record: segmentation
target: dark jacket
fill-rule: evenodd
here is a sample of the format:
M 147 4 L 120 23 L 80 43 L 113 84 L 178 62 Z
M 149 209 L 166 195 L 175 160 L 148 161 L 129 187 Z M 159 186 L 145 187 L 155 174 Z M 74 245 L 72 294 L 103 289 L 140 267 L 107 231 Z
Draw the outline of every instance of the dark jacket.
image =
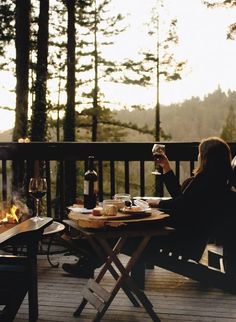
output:
M 178 183 L 174 173 L 171 171 L 163 175 L 164 182 L 169 192 L 173 199 L 160 201 L 159 207 L 167 211 L 170 215 L 169 225 L 173 226 L 176 230 L 176 247 L 181 252 L 188 257 L 199 260 L 204 250 L 208 240 L 218 226 L 221 218 L 223 216 L 225 207 L 230 190 L 230 186 L 221 176 L 213 177 L 205 173 L 201 173 L 186 180 L 181 187 Z

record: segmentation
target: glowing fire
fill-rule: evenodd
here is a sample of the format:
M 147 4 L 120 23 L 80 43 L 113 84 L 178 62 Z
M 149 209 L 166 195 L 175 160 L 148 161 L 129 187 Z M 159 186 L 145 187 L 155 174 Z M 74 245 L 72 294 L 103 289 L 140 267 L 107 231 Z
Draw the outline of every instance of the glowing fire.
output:
M 3 222 L 14 223 L 18 223 L 19 221 L 19 217 L 18 219 L 17 213 L 19 213 L 19 210 L 16 205 L 13 205 L 8 211 L 4 211 L 3 213 L 3 217 L 1 221 Z
M 13 200 L 10 204 L 13 206 L 8 206 L 10 205 L 4 202 L 3 202 L 2 206 L 2 210 L 0 210 L 0 224 L 3 223 L 16 223 L 21 222 L 31 217 L 31 213 L 29 209 L 25 203 L 20 200 L 16 198 L 13 198 Z

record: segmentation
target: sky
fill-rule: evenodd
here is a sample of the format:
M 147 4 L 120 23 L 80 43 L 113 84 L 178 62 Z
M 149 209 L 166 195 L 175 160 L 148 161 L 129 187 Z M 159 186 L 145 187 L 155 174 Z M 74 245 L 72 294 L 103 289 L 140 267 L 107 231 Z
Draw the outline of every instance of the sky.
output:
M 226 36 L 228 25 L 236 21 L 236 9 L 228 9 L 224 8 L 210 9 L 203 5 L 202 0 L 164 0 L 166 8 L 165 14 L 178 19 L 178 29 L 179 43 L 175 50 L 178 57 L 187 62 L 185 70 L 180 81 L 168 82 L 161 82 L 160 87 L 160 100 L 161 104 L 167 104 L 180 102 L 193 96 L 198 96 L 202 98 L 208 93 L 213 92 L 219 85 L 225 92 L 229 89 L 236 90 L 235 71 L 236 73 L 236 41 L 226 40 Z M 128 36 L 124 50 L 127 54 L 143 44 L 141 29 L 142 29 L 142 22 L 145 18 L 153 4 L 158 2 L 158 0 L 135 1 L 139 6 L 131 8 L 132 1 L 128 2 L 132 23 L 132 33 Z M 136 96 L 141 101 L 147 102 L 147 106 L 153 104 L 153 98 L 155 95 L 155 89 L 151 90 L 139 90 L 140 95 Z M 124 0 L 118 0 L 122 8 Z M 117 91 L 121 97 L 123 89 L 121 85 L 121 92 Z M 160 17 L 160 27 L 164 23 Z M 130 94 L 130 102 L 132 96 Z M 126 92 L 124 95 L 128 96 Z
M 172 0 L 172 8 L 178 17 L 179 25 L 179 31 L 180 43 L 179 50 L 187 55 L 189 71 L 182 81 L 169 84 L 163 87 L 171 92 L 171 99 L 182 100 L 185 98 L 193 96 L 203 96 L 207 93 L 215 90 L 219 86 L 226 91 L 229 89 L 236 90 L 235 78 L 236 66 L 236 40 L 227 40 L 226 35 L 229 24 L 236 22 L 236 9 L 210 9 L 205 7 L 200 0 L 179 0 L 179 1 Z M 177 1 L 180 6 L 176 6 Z M 164 90 L 164 96 L 167 92 Z M 166 97 L 163 99 L 168 101 Z
M 213 92 L 219 85 L 225 92 L 229 89 L 236 90 L 236 82 L 235 78 L 236 68 L 236 40 L 227 40 L 226 37 L 227 28 L 230 23 L 236 22 L 236 9 L 209 9 L 204 6 L 201 0 L 163 0 L 165 5 L 165 9 L 170 18 L 177 18 L 178 22 L 178 29 L 179 43 L 176 49 L 176 55 L 187 62 L 186 68 L 182 76 L 182 80 L 171 82 L 161 82 L 160 87 L 160 103 L 166 105 L 172 103 L 176 103 L 181 102 L 194 96 L 198 96 L 202 98 L 209 93 Z M 126 32 L 121 35 L 117 44 L 110 52 L 111 55 L 117 55 L 128 58 L 136 55 L 141 48 L 145 47 L 145 29 L 143 24 L 147 21 L 147 18 L 153 5 L 161 0 L 140 0 L 136 1 L 132 0 L 114 0 L 114 5 L 123 14 L 129 13 L 128 17 L 130 26 Z M 137 104 L 142 104 L 148 108 L 155 106 L 155 88 L 151 89 L 141 89 L 133 86 L 128 88 L 123 85 L 117 85 L 115 89 L 110 84 L 106 84 L 105 88 L 107 92 L 107 96 L 115 101 L 120 102 L 127 106 Z M 13 90 L 15 86 L 14 77 L 0 71 L 0 106 L 15 106 L 15 96 L 8 90 Z M 13 126 L 14 122 L 14 113 L 4 111 L 0 110 L 0 131 L 3 131 Z M 161 26 L 165 19 L 160 17 L 160 24 Z

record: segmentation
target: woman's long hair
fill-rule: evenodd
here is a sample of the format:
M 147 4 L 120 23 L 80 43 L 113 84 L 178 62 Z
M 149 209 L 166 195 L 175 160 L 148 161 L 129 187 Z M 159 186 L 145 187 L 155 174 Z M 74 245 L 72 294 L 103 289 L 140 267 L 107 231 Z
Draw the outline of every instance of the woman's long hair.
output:
M 231 162 L 232 158 L 230 148 L 226 142 L 220 138 L 216 137 L 208 137 L 210 138 L 203 139 L 199 145 L 198 165 L 194 171 L 194 175 L 196 175 L 203 172 L 212 176 L 216 176 L 216 178 L 220 178 L 227 181 L 231 180 L 232 176 L 232 171 Z

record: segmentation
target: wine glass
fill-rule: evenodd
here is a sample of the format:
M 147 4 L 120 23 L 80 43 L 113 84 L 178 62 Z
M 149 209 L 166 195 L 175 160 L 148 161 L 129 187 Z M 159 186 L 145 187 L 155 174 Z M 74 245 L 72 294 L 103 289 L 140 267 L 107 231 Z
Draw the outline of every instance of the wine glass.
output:
M 160 160 L 163 156 L 163 155 L 165 152 L 165 145 L 161 144 L 154 144 L 152 150 L 152 152 L 154 159 L 156 161 Z M 160 175 L 161 175 L 161 173 L 158 169 L 159 166 L 155 163 L 155 170 L 151 172 L 153 173 L 151 174 Z
M 41 178 L 37 177 L 39 178 L 31 178 L 29 182 L 29 186 L 28 190 L 30 195 L 35 199 L 36 203 L 36 216 L 33 218 L 36 220 L 42 219 L 39 217 L 40 207 L 40 203 L 44 195 L 46 194 L 47 190 L 47 182 L 45 178 Z

